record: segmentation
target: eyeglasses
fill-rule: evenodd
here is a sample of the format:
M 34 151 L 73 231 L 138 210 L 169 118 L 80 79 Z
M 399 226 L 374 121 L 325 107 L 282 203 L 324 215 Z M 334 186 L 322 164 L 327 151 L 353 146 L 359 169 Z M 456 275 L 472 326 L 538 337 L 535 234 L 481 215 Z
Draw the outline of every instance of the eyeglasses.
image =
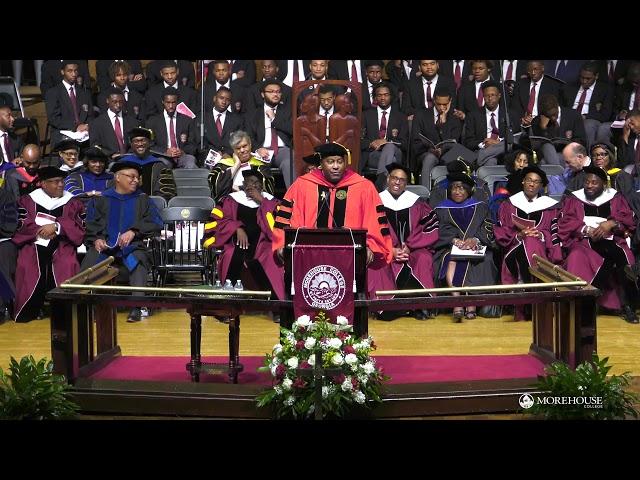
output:
M 61 154 L 68 157 L 78 157 L 78 152 L 74 151 L 62 151 Z
M 132 175 L 124 173 L 120 173 L 118 174 L 123 175 L 129 178 L 131 182 L 140 182 L 140 177 L 135 175 Z
M 526 178 L 524 179 L 524 183 L 532 184 L 533 185 L 537 185 L 542 183 L 542 181 L 540 180 L 538 180 Z
M 394 176 L 389 176 L 390 181 L 398 183 L 407 183 L 408 179 L 400 177 Z
M 599 153 L 594 153 L 594 158 L 598 158 L 605 157 L 609 156 L 608 152 L 601 152 Z

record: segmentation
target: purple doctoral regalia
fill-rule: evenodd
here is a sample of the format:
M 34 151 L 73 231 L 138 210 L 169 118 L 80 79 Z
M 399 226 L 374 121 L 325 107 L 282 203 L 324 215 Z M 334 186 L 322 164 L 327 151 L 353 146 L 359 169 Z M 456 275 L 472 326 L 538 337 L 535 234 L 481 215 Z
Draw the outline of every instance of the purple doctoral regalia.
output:
M 510 257 L 518 254 L 518 248 L 522 245 L 529 266 L 534 266 L 533 253 L 552 262 L 558 264 L 562 262 L 562 251 L 557 231 L 557 221 L 558 213 L 556 201 L 547 196 L 538 197 L 530 203 L 525 195 L 522 191 L 509 197 L 508 201 L 504 201 L 500 206 L 498 214 L 498 222 L 494 226 L 493 230 L 496 242 L 503 248 L 504 254 L 501 270 L 501 276 L 503 284 L 518 284 L 518 276 L 507 267 Z M 519 240 L 516 236 L 519 230 L 514 223 L 513 216 L 521 218 L 519 210 L 527 214 L 540 212 L 540 216 L 534 227 L 543 234 L 543 238 L 526 236 Z
M 236 230 L 240 227 L 244 227 L 244 223 L 238 219 L 238 209 L 239 203 L 234 197 L 244 196 L 243 204 L 250 206 L 246 201 L 246 194 L 241 191 L 225 196 L 221 201 L 221 205 L 215 207 L 212 211 L 211 221 L 205 225 L 205 239 L 203 243 L 203 247 L 223 249 L 218 259 L 218 270 L 220 279 L 224 282 L 227 276 L 229 267 L 236 247 L 234 240 Z M 284 268 L 276 264 L 272 249 L 272 235 L 275 213 L 280 201 L 266 192 L 263 192 L 263 199 L 259 206 L 251 200 L 256 206 L 257 223 L 261 231 L 255 251 L 255 258 L 262 266 L 270 282 L 276 296 L 280 299 L 285 298 L 284 275 Z
M 410 251 L 408 265 L 414 278 L 421 284 L 422 288 L 434 288 L 433 275 L 433 245 L 438 241 L 438 220 L 435 211 L 417 195 L 412 192 L 405 191 L 396 199 L 386 190 L 379 194 L 386 209 L 399 212 L 408 208 L 408 223 L 402 231 L 396 231 L 390 221 L 389 227 L 393 248 L 401 248 L 404 241 Z M 397 286 L 396 281 L 405 264 L 400 262 L 393 261 L 389 264 L 378 262 L 369 266 L 367 274 L 369 298 L 375 298 L 375 290 L 391 290 L 402 287 Z
M 12 239 L 19 249 L 17 262 L 15 282 L 16 286 L 15 317 L 19 316 L 24 306 L 34 293 L 41 274 L 39 265 L 37 248 L 34 242 L 37 240 L 37 231 L 42 227 L 35 223 L 37 210 L 36 201 L 41 195 L 45 195 L 42 189 L 38 189 L 18 199 L 19 219 L 18 228 Z M 64 204 L 62 215 L 56 218 L 61 227 L 58 247 L 52 255 L 52 269 L 56 286 L 77 273 L 80 269 L 76 256 L 76 248 L 82 244 L 85 232 L 84 217 L 84 204 L 67 192 L 62 196 L 56 204 L 56 208 Z
M 590 247 L 589 239 L 583 235 L 582 231 L 585 225 L 585 209 L 584 188 L 566 197 L 563 203 L 558 224 L 558 234 L 564 248 L 569 252 L 563 267 L 568 271 L 591 283 L 604 263 L 604 259 Z M 602 195 L 594 201 L 601 205 L 609 201 L 611 214 L 608 218 L 619 222 L 621 228 L 632 234 L 636 227 L 634 222 L 633 213 L 626 200 L 612 188 L 604 191 Z M 629 264 L 633 264 L 635 260 L 625 238 L 619 230 L 615 230 L 613 240 L 618 248 L 622 249 Z M 613 288 L 605 290 L 603 297 L 599 297 L 599 303 L 606 308 L 616 309 L 620 307 L 619 299 Z

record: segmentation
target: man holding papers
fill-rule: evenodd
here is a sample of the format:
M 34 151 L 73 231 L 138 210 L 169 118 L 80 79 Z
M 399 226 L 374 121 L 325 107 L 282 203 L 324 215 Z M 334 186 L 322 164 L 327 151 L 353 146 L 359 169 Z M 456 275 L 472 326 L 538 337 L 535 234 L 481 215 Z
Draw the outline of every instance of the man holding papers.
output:
M 38 316 L 45 299 L 45 293 L 78 272 L 79 266 L 76 257 L 76 248 L 82 244 L 85 231 L 83 203 L 64 190 L 64 172 L 55 167 L 43 167 L 37 172 L 42 187 L 18 199 L 18 228 L 11 241 L 19 247 L 16 275 L 15 321 L 20 322 L 27 322 Z
M 564 268 L 601 289 L 604 293 L 598 302 L 604 307 L 614 309 L 622 307 L 620 314 L 628 323 L 640 323 L 630 303 L 635 296 L 635 285 L 624 275 L 624 267 L 634 263 L 634 256 L 627 243 L 627 239 L 636 228 L 633 213 L 624 197 L 610 187 L 608 174 L 602 169 L 594 166 L 587 166 L 582 169 L 585 173 L 584 188 L 573 192 L 564 199 L 558 224 L 558 234 L 563 246 L 569 252 Z M 614 277 L 617 282 L 612 284 Z

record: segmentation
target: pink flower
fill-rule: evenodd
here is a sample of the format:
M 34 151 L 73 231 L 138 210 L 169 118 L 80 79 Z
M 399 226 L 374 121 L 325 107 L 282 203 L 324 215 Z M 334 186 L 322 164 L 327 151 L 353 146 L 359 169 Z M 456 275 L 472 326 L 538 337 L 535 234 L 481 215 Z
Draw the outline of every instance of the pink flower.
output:
M 296 388 L 304 388 L 306 387 L 306 383 L 301 377 L 297 377 L 293 384 L 293 387 Z
M 337 384 L 341 384 L 345 381 L 346 377 L 342 372 L 334 377 L 334 383 Z
M 305 348 L 304 347 L 305 344 L 303 340 L 298 340 L 295 347 L 297 350 L 301 350 Z
M 303 361 L 300 366 L 299 368 L 311 368 L 311 366 L 307 361 Z
M 357 389 L 359 384 L 356 377 L 355 376 L 351 378 L 351 382 L 354 390 Z
M 348 332 L 340 331 L 336 333 L 336 336 L 342 340 L 342 341 L 346 340 L 344 339 L 349 336 Z
M 355 354 L 356 352 L 352 345 L 346 345 L 345 347 L 344 345 L 343 352 L 346 354 Z
M 276 376 L 277 378 L 281 378 L 285 375 L 286 369 L 285 365 L 283 364 L 279 364 L 276 368 Z

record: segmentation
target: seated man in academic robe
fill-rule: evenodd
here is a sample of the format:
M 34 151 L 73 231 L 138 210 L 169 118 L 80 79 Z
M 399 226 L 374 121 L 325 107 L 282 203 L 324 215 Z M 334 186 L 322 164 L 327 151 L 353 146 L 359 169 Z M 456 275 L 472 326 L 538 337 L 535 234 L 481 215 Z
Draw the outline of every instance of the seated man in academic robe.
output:
M 367 230 L 367 264 L 373 268 L 379 264 L 388 263 L 393 259 L 391 238 L 383 205 L 373 183 L 346 167 L 350 158 L 350 152 L 340 144 L 329 143 L 314 147 L 321 160 L 320 167 L 296 179 L 284 196 L 277 215 L 273 235 L 273 250 L 282 260 L 284 244 L 284 228 L 339 228 L 344 227 Z
M 55 287 L 78 272 L 78 263 L 75 253 L 78 246 L 82 244 L 85 231 L 84 216 L 84 205 L 69 193 L 64 191 L 64 172 L 55 167 L 43 167 L 37 172 L 42 186 L 18 200 L 18 227 L 12 241 L 19 249 L 15 281 L 16 279 L 15 320 L 19 322 L 27 322 L 40 315 L 40 311 L 44 304 L 46 292 Z
M 410 178 L 410 169 L 399 164 L 393 163 L 388 165 L 387 188 L 379 194 L 386 212 L 393 245 L 393 261 L 389 264 L 384 264 L 376 268 L 370 268 L 368 272 L 368 282 L 370 297 L 377 290 L 414 289 L 434 288 L 432 269 L 433 252 L 432 247 L 438 239 L 438 220 L 435 212 L 427 202 L 414 193 L 406 190 L 406 186 Z M 416 319 L 421 320 L 434 316 L 432 312 L 420 309 L 412 312 Z M 387 315 L 392 312 L 384 312 L 382 319 Z
M 271 248 L 274 219 L 279 201 L 269 193 L 263 191 L 263 175 L 256 169 L 242 171 L 243 179 L 242 190 L 230 193 L 212 211 L 211 222 L 205 225 L 205 239 L 202 245 L 206 248 L 218 248 L 224 250 L 218 259 L 218 267 L 219 277 L 222 283 L 229 279 L 234 285 L 240 278 L 247 289 L 249 281 L 255 283 L 255 288 L 262 290 L 272 290 L 277 298 L 284 299 L 284 268 L 276 264 Z
M 151 154 L 150 149 L 150 143 L 154 137 L 153 131 L 149 129 L 141 127 L 137 127 L 132 129 L 130 133 L 131 151 L 132 152 L 122 157 L 111 167 L 110 171 L 114 174 L 114 166 L 121 162 L 136 163 L 140 168 L 140 175 L 141 183 L 137 186 L 147 195 L 160 195 L 160 177 L 162 170 L 166 168 L 164 163 L 158 158 Z
M 142 242 L 155 233 L 160 233 L 163 223 L 154 204 L 139 186 L 142 168 L 138 163 L 118 162 L 111 167 L 114 174 L 114 186 L 104 191 L 101 196 L 96 196 L 87 208 L 87 231 L 85 241 L 87 252 L 81 266 L 83 270 L 96 264 L 110 256 L 115 256 L 115 264 L 123 266 L 122 272 L 128 273 L 130 286 L 147 286 L 147 274 L 151 264 L 148 248 Z M 141 320 L 141 309 L 136 307 L 131 310 L 127 322 L 137 322 Z M 144 296 L 143 292 L 134 292 L 134 295 Z
M 41 164 L 41 152 L 40 147 L 34 144 L 27 144 L 23 150 L 20 159 L 21 166 L 7 170 L 4 179 L 3 188 L 11 192 L 16 200 L 21 196 L 28 194 L 39 188 L 39 180 L 36 175 Z
M 632 211 L 624 197 L 610 187 L 608 174 L 600 167 L 587 166 L 582 169 L 585 174 L 584 188 L 573 192 L 565 197 L 561 209 L 561 215 L 558 221 L 558 235 L 564 248 L 568 253 L 564 268 L 602 290 L 604 294 L 599 300 L 599 304 L 606 308 L 614 309 L 621 308 L 621 315 L 628 323 L 640 323 L 631 304 L 636 295 L 635 286 L 624 274 L 624 267 L 634 263 L 634 256 L 627 244 L 626 238 L 632 235 L 636 227 Z

